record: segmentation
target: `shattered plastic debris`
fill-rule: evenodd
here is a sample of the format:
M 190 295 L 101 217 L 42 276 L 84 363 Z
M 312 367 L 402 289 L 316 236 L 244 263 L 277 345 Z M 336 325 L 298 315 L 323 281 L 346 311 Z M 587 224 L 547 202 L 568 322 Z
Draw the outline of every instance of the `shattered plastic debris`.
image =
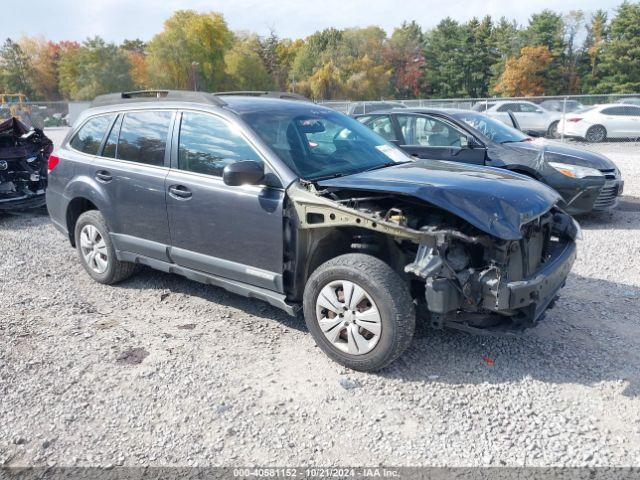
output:
M 494 366 L 494 360 L 491 358 L 487 356 L 483 356 L 483 359 L 486 364 L 486 365 L 490 366 Z

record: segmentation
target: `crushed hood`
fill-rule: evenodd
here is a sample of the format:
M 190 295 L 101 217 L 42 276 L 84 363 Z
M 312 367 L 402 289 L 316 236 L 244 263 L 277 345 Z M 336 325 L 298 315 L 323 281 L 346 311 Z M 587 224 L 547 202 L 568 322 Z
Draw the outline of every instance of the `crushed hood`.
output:
M 430 160 L 423 160 L 317 182 L 319 186 L 328 188 L 351 189 L 401 194 L 414 197 L 429 203 L 460 217 L 484 232 L 504 240 L 516 240 L 522 237 L 520 227 L 545 213 L 561 198 L 556 192 L 545 185 L 522 175 L 510 173 L 502 169 L 472 166 L 453 162 Z

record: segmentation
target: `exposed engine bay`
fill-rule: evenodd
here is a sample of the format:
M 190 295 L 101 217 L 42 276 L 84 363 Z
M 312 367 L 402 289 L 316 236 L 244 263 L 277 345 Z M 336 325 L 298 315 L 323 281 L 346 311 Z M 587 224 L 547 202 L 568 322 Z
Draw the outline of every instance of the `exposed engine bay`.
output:
M 47 160 L 53 148 L 51 140 L 39 129 L 31 129 L 15 117 L 0 123 L 0 209 L 7 210 L 33 208 L 45 205 L 45 191 L 47 184 Z
M 353 233 L 351 249 L 367 252 L 380 257 L 405 274 L 416 303 L 426 307 L 432 325 L 437 328 L 450 327 L 477 333 L 518 331 L 535 325 L 555 298 L 558 290 L 563 286 L 576 256 L 575 240 L 579 235 L 579 226 L 569 215 L 555 207 L 522 225 L 519 239 L 503 239 L 487 233 L 452 213 L 413 197 L 394 193 L 372 192 L 331 188 L 318 189 L 312 184 L 300 184 L 289 187 L 288 194 L 296 213 L 297 227 L 303 231 L 320 232 L 335 229 Z M 363 229 L 372 233 L 362 234 Z

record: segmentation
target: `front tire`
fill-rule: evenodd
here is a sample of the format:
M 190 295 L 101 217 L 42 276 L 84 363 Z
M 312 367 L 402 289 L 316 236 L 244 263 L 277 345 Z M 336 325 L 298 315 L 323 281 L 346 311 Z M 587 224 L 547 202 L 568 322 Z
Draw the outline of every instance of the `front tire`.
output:
M 317 345 L 334 361 L 351 369 L 363 371 L 376 371 L 386 366 L 398 358 L 411 343 L 415 327 L 415 311 L 407 284 L 389 265 L 374 257 L 363 254 L 345 254 L 337 257 L 321 265 L 310 277 L 304 290 L 304 314 L 306 323 Z
M 128 278 L 135 272 L 136 264 L 120 261 L 116 257 L 115 249 L 109 235 L 109 230 L 101 213 L 95 209 L 82 213 L 75 224 L 75 242 L 81 264 L 94 281 L 105 284 L 115 284 Z
M 607 136 L 607 132 L 604 126 L 600 125 L 596 125 L 589 127 L 585 135 L 585 140 L 591 143 L 599 143 L 604 141 Z

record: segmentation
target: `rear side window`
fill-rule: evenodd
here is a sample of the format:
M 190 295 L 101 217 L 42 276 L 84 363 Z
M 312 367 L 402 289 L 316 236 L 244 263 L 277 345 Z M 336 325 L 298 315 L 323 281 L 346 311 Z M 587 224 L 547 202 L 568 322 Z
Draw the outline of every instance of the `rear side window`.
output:
M 508 103 L 501 105 L 497 110 L 497 111 L 502 112 L 510 112 L 508 111 L 515 112 L 521 112 L 521 105 L 516 103 Z
M 157 166 L 164 165 L 165 150 L 169 131 L 172 112 L 166 111 L 147 111 L 127 113 L 123 117 L 117 148 L 117 158 L 140 163 Z
M 248 142 L 234 129 L 226 122 L 211 115 L 188 112 L 184 112 L 182 118 L 179 138 L 178 161 L 178 169 L 221 177 L 225 166 L 231 163 L 243 160 L 254 160 L 262 163 L 262 160 Z
M 602 110 L 601 113 L 605 115 L 621 116 L 625 115 L 625 107 L 610 107 Z
M 108 129 L 112 122 L 115 115 L 101 115 L 90 119 L 83 125 L 70 142 L 71 147 L 86 154 L 97 155 L 101 143 Z

